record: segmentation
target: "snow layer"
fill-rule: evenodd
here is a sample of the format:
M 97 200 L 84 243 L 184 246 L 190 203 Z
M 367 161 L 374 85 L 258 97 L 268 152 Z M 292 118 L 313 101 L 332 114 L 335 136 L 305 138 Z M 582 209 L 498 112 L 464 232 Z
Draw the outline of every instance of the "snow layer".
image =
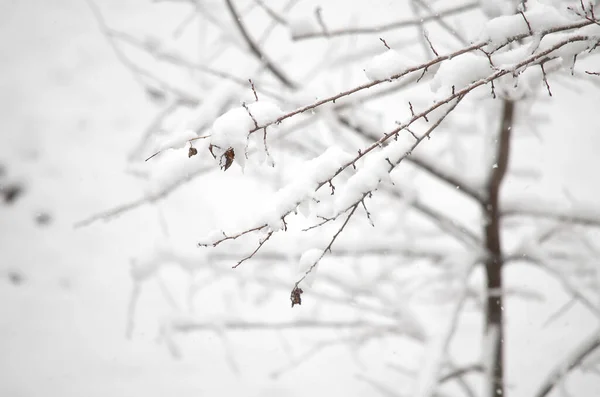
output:
M 212 126 L 210 143 L 213 145 L 213 152 L 218 159 L 230 148 L 233 148 L 235 155 L 234 159 L 242 168 L 244 167 L 247 153 L 246 152 L 250 131 L 273 122 L 284 113 L 280 109 L 275 103 L 260 101 L 246 105 L 247 109 L 243 107 L 238 107 L 230 110 L 216 119 Z
M 180 130 L 173 133 L 165 137 L 157 137 L 156 142 L 154 148 L 154 152 L 159 152 L 168 149 L 176 149 L 183 148 L 187 144 L 189 140 L 197 137 L 197 134 L 192 130 Z
M 457 91 L 476 81 L 489 76 L 493 71 L 488 58 L 482 55 L 477 55 L 473 53 L 467 53 L 455 58 L 444 61 L 439 68 L 430 84 L 433 91 L 444 95 L 452 93 L 452 86 Z
M 392 164 L 396 164 L 402 157 L 406 155 L 411 146 L 411 142 L 400 140 L 393 141 L 383 149 L 370 153 L 354 175 L 352 175 L 344 185 L 337 190 L 335 201 L 335 215 L 343 212 L 362 199 L 364 195 L 377 189 L 382 180 L 390 180 L 389 173 L 392 167 Z
M 372 58 L 365 70 L 366 76 L 372 81 L 385 80 L 403 72 L 415 63 L 413 61 L 405 56 L 394 50 L 389 50 Z
M 306 204 L 309 200 L 319 195 L 317 188 L 332 177 L 342 166 L 352 159 L 351 155 L 337 146 L 332 146 L 319 156 L 307 162 L 298 175 L 294 176 L 288 184 L 274 193 L 271 199 L 264 202 L 261 209 L 244 222 L 240 222 L 235 230 L 227 232 L 227 236 L 267 225 L 270 231 L 278 231 L 284 228 L 283 217 L 300 209 L 307 217 L 315 207 Z M 213 231 L 198 242 L 203 245 L 210 245 L 224 236 L 222 231 Z
M 314 197 L 315 191 L 320 185 L 328 180 L 346 163 L 351 160 L 352 156 L 337 146 L 332 146 L 320 156 L 308 162 L 301 173 L 289 184 L 275 193 L 273 199 L 266 207 L 265 218 L 260 219 L 258 223 L 267 223 L 272 230 L 279 230 L 282 226 L 281 218 L 287 214 L 296 210 L 299 205 L 305 201 Z
M 568 24 L 571 20 L 556 8 L 551 6 L 532 1 L 528 2 L 528 10 L 522 14 L 505 15 L 494 18 L 487 23 L 480 36 L 481 41 L 489 41 L 493 47 L 498 47 L 504 44 L 507 39 L 520 35 L 527 34 L 531 31 L 535 34 L 547 29 L 557 26 Z

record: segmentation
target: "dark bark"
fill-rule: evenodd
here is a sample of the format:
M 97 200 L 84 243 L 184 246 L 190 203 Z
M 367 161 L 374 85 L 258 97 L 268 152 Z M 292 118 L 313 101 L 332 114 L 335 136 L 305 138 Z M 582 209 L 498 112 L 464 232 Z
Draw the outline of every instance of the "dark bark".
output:
M 497 147 L 496 162 L 486 186 L 487 198 L 483 208 L 486 219 L 485 228 L 485 241 L 488 254 L 488 258 L 485 263 L 487 290 L 485 330 L 486 339 L 485 344 L 486 349 L 491 349 L 485 353 L 492 355 L 488 362 L 491 367 L 486 369 L 489 377 L 489 383 L 488 388 L 490 397 L 494 395 L 504 395 L 504 354 L 503 350 L 504 336 L 502 282 L 502 255 L 499 194 L 509 162 L 511 133 L 514 116 L 514 103 L 505 99 L 503 103 L 502 116 Z

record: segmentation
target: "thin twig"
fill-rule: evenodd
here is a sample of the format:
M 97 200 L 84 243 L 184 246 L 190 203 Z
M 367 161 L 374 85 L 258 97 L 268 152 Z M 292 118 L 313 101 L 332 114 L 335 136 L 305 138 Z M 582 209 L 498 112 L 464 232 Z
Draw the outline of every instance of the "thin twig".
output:
M 294 288 L 297 288 L 300 283 L 311 273 L 328 251 L 330 251 L 333 244 L 337 238 L 341 233 L 347 225 L 352 216 L 356 210 L 359 204 L 355 204 L 350 210 L 350 211 L 344 222 L 338 230 L 334 235 L 330 241 L 328 245 L 322 252 L 319 258 L 307 269 L 302 277 L 294 283 Z
M 391 50 L 390 46 L 387 44 L 386 40 L 380 37 L 379 39 L 384 45 L 388 50 Z
M 137 83 L 148 93 L 152 90 L 142 77 L 154 81 L 164 92 L 170 92 L 182 100 L 195 105 L 199 102 L 199 98 L 193 94 L 182 90 L 173 86 L 162 79 L 131 61 L 113 40 L 113 31 L 108 27 L 100 10 L 96 3 L 92 0 L 86 0 L 97 22 L 101 32 L 103 33 L 118 59 L 132 74 Z
M 381 33 L 390 30 L 416 26 L 420 24 L 441 19 L 441 18 L 462 13 L 473 9 L 479 6 L 479 2 L 472 2 L 464 5 L 437 12 L 427 17 L 414 19 L 403 20 L 381 25 L 358 27 L 354 27 L 330 30 L 326 34 L 322 32 L 312 32 L 299 35 L 293 37 L 294 40 L 301 40 L 322 37 L 329 37 L 362 34 L 368 34 Z
M 241 18 L 233 4 L 233 0 L 225 0 L 227 6 L 232 16 L 234 22 L 238 28 L 244 39 L 250 48 L 250 49 L 255 55 L 265 66 L 268 69 L 283 83 L 288 87 L 291 88 L 295 87 L 295 83 L 286 76 L 266 55 L 258 46 L 250 36 Z
M 296 109 L 260 126 L 256 129 L 249 131 L 251 133 L 270 125 L 274 124 L 278 124 L 287 119 L 294 116 L 314 109 L 327 103 L 333 102 L 356 93 L 393 80 L 397 80 L 413 72 L 421 70 L 423 71 L 446 60 L 451 59 L 466 53 L 483 48 L 489 43 L 487 42 L 479 42 L 458 50 L 446 55 L 440 56 L 419 65 L 411 67 L 386 79 L 376 80 L 358 86 Z M 571 42 L 587 40 L 589 36 L 577 35 L 560 42 L 540 53 L 532 55 L 514 66 L 510 69 L 517 69 L 535 62 L 540 59 L 547 61 L 544 57 L 559 48 Z M 487 84 L 496 79 L 513 72 L 505 69 L 501 69 L 489 77 L 478 81 L 453 94 L 451 98 L 446 98 L 446 102 L 463 95 L 473 89 L 481 85 Z M 558 27 L 554 27 L 537 33 L 543 35 L 580 28 L 592 24 L 588 21 L 584 21 Z M 520 35 L 509 38 L 506 42 L 507 44 L 524 38 L 529 36 L 528 32 Z M 419 117 L 426 115 L 431 111 L 425 111 Z M 440 102 L 438 107 L 444 103 Z
M 213 169 L 211 166 L 206 168 L 203 168 L 194 173 L 185 176 L 167 185 L 155 193 L 150 194 L 125 204 L 120 205 L 111 209 L 95 214 L 78 222 L 74 226 L 77 228 L 88 226 L 97 221 L 102 220 L 107 221 L 146 204 L 151 204 L 165 198 L 180 187 L 194 179 L 194 178 L 207 172 Z
M 143 41 L 138 39 L 131 35 L 126 33 L 114 30 L 109 30 L 108 33 L 111 37 L 127 43 L 146 52 L 157 60 L 198 71 L 216 77 L 233 82 L 242 87 L 247 87 L 248 80 L 207 66 L 196 63 L 174 53 L 160 50 Z M 261 87 L 260 91 L 272 98 L 283 101 L 284 99 L 281 95 L 271 90 Z
M 439 54 L 435 49 L 432 43 L 429 38 L 428 32 L 424 29 L 423 31 L 423 35 L 431 50 L 435 55 L 437 57 L 439 57 Z
M 467 366 L 458 368 L 451 371 L 442 376 L 439 380 L 439 383 L 444 383 L 454 379 L 455 378 L 462 376 L 471 372 L 484 372 L 484 367 L 480 364 L 474 364 Z
M 439 25 L 456 39 L 461 45 L 466 46 L 470 43 L 467 39 L 457 32 L 457 30 L 453 27 L 446 21 L 446 17 L 452 16 L 452 14 L 447 14 L 443 15 L 439 12 L 431 8 L 427 2 L 420 0 L 414 0 L 414 2 L 429 12 L 431 16 L 435 17 L 435 22 Z M 463 10 L 466 12 L 469 10 Z
M 554 369 L 549 373 L 536 394 L 535 397 L 544 397 L 550 393 L 570 371 L 580 365 L 585 359 L 587 357 L 600 347 L 600 330 L 597 329 L 593 332 L 577 346 L 572 351 L 568 356 L 555 365 Z
M 233 266 L 233 268 L 237 268 L 240 265 L 247 260 L 251 259 L 270 238 L 273 234 L 275 232 L 271 231 L 270 231 L 264 239 L 260 240 L 260 241 L 257 247 L 252 253 L 238 261 L 236 265 Z
M 552 93 L 548 82 L 546 72 L 544 68 L 544 64 L 540 62 L 540 66 L 542 71 L 543 80 L 546 86 L 549 96 L 552 97 Z
M 286 27 L 288 23 L 287 23 L 286 19 L 271 8 L 265 4 L 262 0 L 252 0 L 257 4 L 276 22 Z

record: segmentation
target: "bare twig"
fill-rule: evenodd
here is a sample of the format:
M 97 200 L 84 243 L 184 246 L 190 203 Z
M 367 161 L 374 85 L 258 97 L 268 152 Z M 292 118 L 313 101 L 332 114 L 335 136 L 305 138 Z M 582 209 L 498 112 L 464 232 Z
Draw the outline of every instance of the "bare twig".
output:
M 573 296 L 570 299 L 551 315 L 548 318 L 543 324 L 543 327 L 546 327 L 551 323 L 564 314 L 578 302 L 578 301 L 577 297 Z
M 338 230 L 334 235 L 330 241 L 328 245 L 322 252 L 319 258 L 307 269 L 302 277 L 294 283 L 294 288 L 297 288 L 302 281 L 311 273 L 328 251 L 332 252 L 330 251 L 333 244 L 337 238 L 346 227 L 350 219 L 358 207 L 358 203 L 351 208 L 349 213 L 346 219 Z
M 414 2 L 424 9 L 428 11 L 431 16 L 435 18 L 435 22 L 439 25 L 456 39 L 461 45 L 466 46 L 470 43 L 468 40 L 456 31 L 458 30 L 451 26 L 446 20 L 447 17 L 453 16 L 453 14 L 447 14 L 443 15 L 439 12 L 431 8 L 427 2 L 420 0 L 414 0 Z M 463 10 L 466 12 L 470 10 Z
M 249 116 L 252 120 L 255 126 L 255 128 L 259 126 L 258 125 L 257 121 L 246 104 L 245 102 L 243 103 L 242 104 L 242 108 L 243 106 Z M 266 128 L 265 129 L 266 131 Z
M 466 227 L 455 220 L 450 218 L 441 212 L 424 203 L 416 199 L 409 200 L 409 205 L 428 219 L 437 225 L 437 227 L 454 237 L 458 241 L 470 248 L 481 247 L 481 238 L 472 232 Z M 390 188 L 385 190 L 399 198 L 405 198 L 397 188 Z
M 299 40 L 312 38 L 342 36 L 360 34 L 374 34 L 384 32 L 390 30 L 416 26 L 423 23 L 439 20 L 444 17 L 459 14 L 476 8 L 479 4 L 478 2 L 472 2 L 456 7 L 433 13 L 429 16 L 421 18 L 404 20 L 381 25 L 368 26 L 362 27 L 352 27 L 340 29 L 330 30 L 325 34 L 322 32 L 313 32 L 295 36 L 292 39 Z
M 524 254 L 526 255 L 521 255 L 523 260 L 538 266 L 545 270 L 552 275 L 556 277 L 566 291 L 574 297 L 581 303 L 598 319 L 600 319 L 600 308 L 589 300 L 579 289 L 570 282 L 566 277 L 553 267 L 545 263 L 545 258 L 539 258 L 531 254 Z
M 436 57 L 439 57 L 439 54 L 435 49 L 430 39 L 429 38 L 428 32 L 425 30 L 423 30 L 423 34 L 424 38 L 428 44 L 430 49 L 434 53 Z
M 233 82 L 242 87 L 247 87 L 248 80 L 222 71 L 211 68 L 207 66 L 195 63 L 174 53 L 160 50 L 143 41 L 136 38 L 132 35 L 114 30 L 109 30 L 108 33 L 112 38 L 118 39 L 130 45 L 145 51 L 157 60 L 169 63 L 201 72 L 216 77 Z M 261 87 L 260 90 L 264 94 L 281 101 L 285 100 L 281 95 L 273 91 Z
M 535 397 L 544 397 L 550 393 L 570 371 L 580 365 L 585 359 L 587 357 L 600 347 L 600 330 L 595 330 L 592 334 L 578 344 L 569 355 L 559 362 L 547 376 L 540 387 L 538 392 L 535 395 Z
M 173 112 L 179 108 L 183 104 L 177 100 L 173 100 L 169 104 L 159 111 L 146 128 L 141 139 L 131 151 L 129 155 L 129 160 L 131 161 L 137 158 L 141 158 L 140 154 L 143 149 L 148 141 L 156 132 L 160 127 L 165 119 L 170 116 Z
M 194 173 L 185 176 L 171 183 L 154 193 L 142 197 L 138 199 L 125 204 L 120 205 L 111 209 L 95 214 L 78 222 L 74 225 L 76 228 L 88 226 L 97 221 L 102 220 L 107 221 L 113 219 L 118 216 L 147 204 L 151 204 L 165 198 L 180 187 L 194 179 L 194 178 L 207 172 L 213 169 L 211 166 L 206 168 L 203 168 Z
M 543 80 L 546 86 L 549 96 L 553 97 L 552 96 L 552 93 L 547 79 L 547 75 L 545 70 L 544 68 L 544 64 L 540 62 L 540 66 L 542 71 Z
M 259 231 L 264 229 L 268 226 L 266 225 L 261 225 L 263 226 L 258 226 L 229 236 L 223 232 L 222 235 L 224 236 L 213 242 L 209 243 L 198 243 L 198 246 L 203 247 L 213 246 L 214 247 L 220 244 L 225 241 L 232 240 L 234 240 L 247 234 L 252 232 Z
M 530 24 L 528 20 L 523 11 L 524 10 L 518 10 L 519 14 L 521 15 L 525 22 L 528 28 L 529 34 L 532 35 L 534 34 Z
M 423 55 L 424 53 L 429 60 L 431 58 L 430 54 L 430 50 L 425 39 L 425 31 L 426 33 L 425 23 L 421 21 L 420 9 L 417 7 L 420 5 L 416 0 L 410 1 L 411 10 L 415 18 L 419 20 L 420 23 L 417 26 L 417 28 L 420 33 L 419 37 L 419 41 L 424 50 Z
M 324 104 L 336 101 L 340 99 L 389 81 L 398 79 L 416 71 L 423 71 L 441 62 L 484 47 L 489 43 L 486 42 L 479 42 L 463 48 L 446 55 L 437 57 L 429 61 L 416 66 L 410 67 L 403 71 L 388 78 L 380 80 L 375 80 L 323 99 L 297 109 L 285 114 L 270 122 L 260 126 L 256 129 L 249 131 L 251 133 L 270 125 L 274 124 L 278 124 L 289 118 L 314 109 Z M 558 42 L 553 46 L 539 53 L 535 54 L 512 66 L 511 69 L 515 70 L 531 64 L 537 64 L 549 60 L 545 57 L 565 45 L 572 42 L 589 40 L 590 36 L 576 35 Z M 444 101 L 439 103 L 437 107 L 433 108 L 420 114 L 419 118 L 423 117 L 440 106 L 456 98 L 465 94 L 478 87 L 489 83 L 513 71 L 512 70 L 502 69 L 497 71 L 486 79 L 482 79 L 456 92 Z M 592 24 L 588 21 L 584 21 L 566 25 L 550 28 L 541 32 L 538 32 L 541 36 L 553 33 L 580 28 Z M 512 37 L 507 40 L 506 44 L 528 37 L 528 33 Z
M 254 83 L 251 78 L 250 80 L 249 78 L 249 82 L 251 86 L 252 91 L 254 95 L 256 101 L 260 100 L 258 98 L 258 97 L 255 87 Z
M 327 37 L 329 36 L 328 30 L 323 19 L 322 13 L 322 9 L 319 5 L 315 10 L 315 17 L 321 29 L 323 34 Z
M 388 50 L 391 50 L 390 46 L 387 44 L 386 40 L 380 37 L 379 39 L 384 45 Z
M 287 22 L 285 18 L 268 6 L 261 0 L 252 0 L 261 7 L 273 20 L 282 25 L 287 26 Z
M 261 239 L 257 247 L 252 253 L 238 261 L 236 265 L 233 266 L 233 268 L 237 268 L 240 265 L 247 260 L 251 259 L 270 238 L 273 234 L 275 232 L 271 231 L 270 231 L 264 239 Z
M 248 45 L 257 58 L 262 61 L 266 68 L 270 70 L 278 79 L 288 87 L 292 88 L 295 87 L 295 83 L 291 80 L 267 57 L 250 36 L 241 18 L 233 4 L 233 0 L 225 0 L 227 6 L 232 16 L 234 22 Z
M 173 86 L 154 74 L 132 62 L 116 44 L 113 39 L 112 32 L 108 27 L 97 4 L 92 0 L 86 0 L 97 22 L 102 33 L 103 33 L 118 59 L 122 64 L 130 70 L 137 83 L 148 93 L 156 94 L 142 77 L 155 82 L 163 91 L 171 93 L 176 96 L 181 100 L 193 104 L 199 103 L 199 98 L 194 94 Z
M 445 374 L 439 379 L 439 383 L 443 383 L 447 382 L 456 378 L 472 372 L 484 372 L 484 367 L 480 364 L 473 364 L 468 366 L 458 368 L 451 371 Z

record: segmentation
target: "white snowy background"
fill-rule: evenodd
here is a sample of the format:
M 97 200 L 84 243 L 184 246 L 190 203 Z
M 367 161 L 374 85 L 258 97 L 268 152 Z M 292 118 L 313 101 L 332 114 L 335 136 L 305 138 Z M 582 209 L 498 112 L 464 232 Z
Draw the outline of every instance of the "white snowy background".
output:
M 231 224 L 263 196 L 263 190 L 237 170 L 207 175 L 200 190 L 183 188 L 163 203 L 144 206 L 107 223 L 101 222 L 85 228 L 74 228 L 75 223 L 98 211 L 135 199 L 145 192 L 145 184 L 126 172 L 129 156 L 159 105 L 149 100 L 110 48 L 85 0 L 1 0 L 0 7 L 0 183 L 20 183 L 25 191 L 12 205 L 0 205 L 0 396 L 189 396 L 212 395 L 269 396 L 329 395 L 368 396 L 377 393 L 359 374 L 381 375 L 377 378 L 404 391 L 409 378 L 384 371 L 385 363 L 400 355 L 416 369 L 424 351 L 407 342 L 372 344 L 357 357 L 342 347 L 331 348 L 291 369 L 285 338 L 300 350 L 316 333 L 292 331 L 292 337 L 264 331 L 232 332 L 225 340 L 216 332 L 193 333 L 176 337 L 181 356 L 176 359 L 159 335 L 160 321 L 174 313 L 156 282 L 145 285 L 136 311 L 133 333 L 127 339 L 128 305 L 133 286 L 129 262 L 168 244 L 193 250 L 199 238 L 218 224 Z M 537 291 L 543 300 L 509 299 L 506 306 L 508 391 L 511 395 L 530 396 L 559 358 L 598 327 L 598 320 L 578 305 L 547 327 L 543 323 L 568 297 L 558 281 L 539 270 L 523 266 L 506 270 L 507 281 Z M 526 191 L 559 198 L 565 189 L 578 200 L 597 205 L 600 140 L 598 118 L 600 89 L 565 80 L 552 85 L 553 98 L 540 98 L 542 111 L 551 120 L 542 126 L 553 129 L 524 156 L 543 171 L 543 177 L 527 186 Z M 135 35 L 173 30 L 186 13 L 185 5 L 139 0 L 105 0 L 96 2 L 110 25 Z M 275 321 L 310 317 L 310 302 L 290 312 L 288 292 L 279 290 L 260 311 L 241 316 Z M 464 315 L 462 326 L 471 330 L 460 333 L 453 348 L 467 363 L 472 361 L 480 343 L 481 313 L 474 311 Z M 219 315 L 229 307 L 227 299 L 238 300 L 236 285 L 211 286 L 218 292 L 202 294 L 199 311 Z M 573 396 L 591 396 L 600 392 L 600 376 L 573 374 L 566 386 Z M 418 316 L 431 330 L 444 321 L 449 308 L 429 305 Z M 361 14 L 361 19 L 404 10 L 392 1 L 380 1 Z M 176 270 L 165 273 L 163 282 L 177 292 L 188 282 L 184 274 Z M 51 221 L 41 226 L 35 219 L 47 213 Z M 252 261 L 235 271 L 251 273 Z M 600 70 L 598 59 L 587 62 L 591 69 Z M 230 263 L 219 263 L 223 272 L 231 272 Z M 185 301 L 184 294 L 176 294 L 174 301 Z

